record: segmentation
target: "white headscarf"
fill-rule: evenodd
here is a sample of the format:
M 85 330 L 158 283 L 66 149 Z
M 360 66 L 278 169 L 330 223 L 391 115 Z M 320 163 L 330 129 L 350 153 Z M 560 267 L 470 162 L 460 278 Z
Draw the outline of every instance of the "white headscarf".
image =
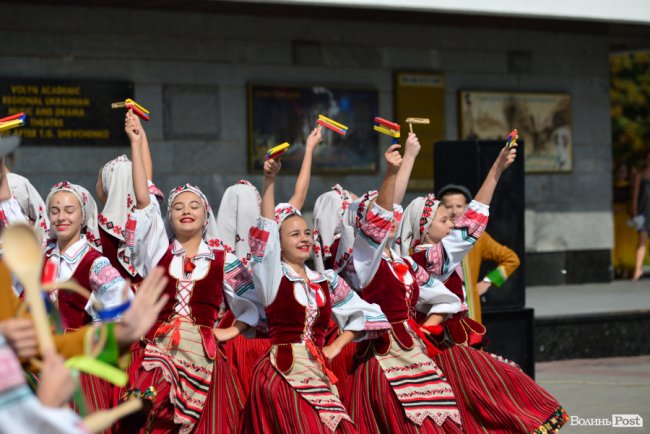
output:
M 296 207 L 289 203 L 278 203 L 275 208 L 275 220 L 279 227 L 287 218 L 295 215 L 302 216 L 301 212 Z
M 98 251 L 102 252 L 97 220 L 97 206 L 95 201 L 88 191 L 82 186 L 63 181 L 53 186 L 46 199 L 46 207 L 48 211 L 53 195 L 61 191 L 66 191 L 74 194 L 79 201 L 81 206 L 82 221 L 81 230 L 81 234 L 85 236 L 90 245 Z M 50 234 L 50 241 L 56 241 Z
M 372 201 L 375 200 L 378 194 L 376 190 L 367 192 L 353 201 L 344 212 L 342 220 L 341 233 L 339 246 L 337 250 L 333 268 L 337 272 L 341 272 L 351 257 L 353 252 L 353 246 L 357 230 L 361 227 L 365 215 Z
M 197 195 L 202 201 L 205 213 L 205 220 L 202 235 L 203 240 L 207 242 L 210 247 L 215 248 L 224 246 L 219 236 L 215 219 L 211 207 L 207 198 L 199 188 L 190 184 L 185 184 L 172 189 L 169 194 L 168 202 L 167 215 L 165 219 L 165 224 L 168 235 L 172 239 L 174 236 L 173 228 L 170 222 L 172 205 L 176 197 L 181 194 L 187 192 L 191 192 Z
M 107 199 L 102 212 L 98 217 L 99 224 L 106 233 L 119 240 L 117 251 L 117 260 L 122 264 L 124 269 L 135 275 L 136 271 L 132 266 L 133 246 L 129 246 L 126 240 L 132 239 L 135 231 L 135 220 L 130 217 L 136 206 L 136 200 L 132 177 L 132 163 L 126 155 L 122 155 L 105 164 L 102 169 L 101 174 L 103 189 Z
M 250 249 L 248 239 L 248 234 L 251 227 L 255 226 L 260 213 L 261 198 L 256 188 L 249 182 L 245 180 L 240 180 L 235 184 L 227 188 L 222 197 L 217 215 L 216 222 L 222 242 L 227 251 L 234 251 L 237 258 L 247 265 L 250 258 Z
M 340 238 L 343 225 L 343 218 L 345 211 L 349 206 L 352 201 L 349 192 L 345 190 L 337 183 L 328 192 L 324 193 L 318 197 L 315 203 L 313 211 L 313 218 L 314 226 L 313 230 L 314 246 L 314 261 L 316 270 L 322 273 L 325 269 L 324 261 L 332 256 L 331 248 L 335 241 Z
M 16 199 L 19 204 L 23 214 L 29 219 L 34 221 L 33 225 L 36 229 L 41 240 L 49 238 L 50 223 L 47 214 L 47 209 L 45 203 L 40 195 L 28 179 L 20 175 L 13 173 L 8 173 L 7 178 L 12 195 Z
M 398 228 L 395 239 L 395 245 L 399 250 L 400 255 L 404 257 L 412 254 L 415 247 L 424 242 L 424 238 L 435 216 L 437 210 L 441 202 L 432 193 L 425 196 L 416 198 L 408 205 L 404 212 L 401 224 Z

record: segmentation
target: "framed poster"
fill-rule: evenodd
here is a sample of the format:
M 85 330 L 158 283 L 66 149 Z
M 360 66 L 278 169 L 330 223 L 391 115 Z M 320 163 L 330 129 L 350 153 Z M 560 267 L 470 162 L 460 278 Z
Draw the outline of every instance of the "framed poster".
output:
M 507 92 L 461 91 L 459 108 L 460 130 L 459 138 L 473 140 L 506 140 L 509 132 L 513 129 L 517 128 L 521 140 L 525 141 L 525 169 L 527 173 L 556 173 L 571 172 L 573 167 L 571 96 L 563 93 L 529 93 Z
M 22 112 L 27 115 L 25 127 L 12 130 L 12 134 L 21 135 L 21 145 L 110 146 L 128 146 L 128 140 L 124 132 L 124 110 L 111 110 L 111 103 L 133 97 L 133 84 L 128 82 L 112 82 L 80 80 L 16 79 L 4 79 L 0 85 L 0 117 Z M 138 101 L 147 106 L 146 101 Z
M 303 159 L 306 139 L 316 123 L 319 113 L 349 127 L 345 138 L 323 127 L 323 142 L 315 149 L 312 167 L 312 174 L 371 174 L 377 172 L 379 164 L 378 134 L 373 131 L 373 120 L 378 112 L 378 92 L 374 89 L 347 87 L 270 84 L 248 84 L 248 162 L 249 172 L 261 172 L 267 149 L 287 141 L 292 145 L 282 157 L 282 173 L 298 173 Z

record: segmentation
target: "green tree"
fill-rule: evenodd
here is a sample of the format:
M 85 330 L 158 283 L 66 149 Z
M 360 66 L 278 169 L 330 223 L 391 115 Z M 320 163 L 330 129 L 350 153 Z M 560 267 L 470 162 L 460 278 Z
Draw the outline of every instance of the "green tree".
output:
M 646 52 L 619 54 L 610 56 L 610 93 L 612 126 L 613 156 L 616 163 L 626 162 L 632 164 L 640 164 L 644 153 L 650 149 L 650 110 L 648 103 L 650 96 L 650 53 Z

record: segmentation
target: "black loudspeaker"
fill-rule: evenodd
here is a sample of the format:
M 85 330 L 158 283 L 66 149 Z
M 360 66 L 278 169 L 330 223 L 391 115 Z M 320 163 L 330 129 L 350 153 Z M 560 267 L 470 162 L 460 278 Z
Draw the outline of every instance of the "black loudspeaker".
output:
M 525 268 L 524 215 L 525 199 L 523 142 L 519 142 L 519 149 L 517 158 L 511 167 L 501 176 L 490 205 L 490 215 L 487 231 L 495 240 L 513 250 L 519 257 L 521 265 L 505 283 L 501 288 L 492 287 L 486 295 L 482 310 L 520 309 L 525 307 Z M 465 185 L 475 196 L 506 141 L 439 141 L 434 144 L 434 176 L 435 194 L 442 187 L 451 183 Z M 496 265 L 483 262 L 480 279 Z
M 490 342 L 484 349 L 489 352 L 498 355 L 515 362 L 532 378 L 535 379 L 535 372 L 533 346 L 533 341 L 534 313 L 533 309 L 528 308 L 524 309 L 517 309 L 494 311 L 487 311 L 483 312 L 482 320 L 487 330 L 487 335 Z

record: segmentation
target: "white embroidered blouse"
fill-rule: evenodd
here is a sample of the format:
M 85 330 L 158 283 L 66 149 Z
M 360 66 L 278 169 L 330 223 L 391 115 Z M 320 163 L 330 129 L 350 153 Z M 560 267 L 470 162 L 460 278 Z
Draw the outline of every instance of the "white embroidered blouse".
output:
M 440 243 L 425 245 L 420 245 L 415 248 L 415 252 L 426 250 L 427 272 L 434 277 L 443 281 L 447 280 L 461 262 L 465 255 L 469 252 L 485 229 L 487 225 L 489 214 L 489 206 L 475 200 L 472 200 L 464 214 L 455 220 L 455 226 L 448 237 L 443 238 Z
M 264 328 L 265 317 L 256 292 L 253 286 L 252 277 L 242 262 L 234 255 L 226 252 L 224 271 L 223 290 L 226 301 L 237 319 L 253 327 Z M 145 276 L 156 267 L 169 248 L 170 244 L 158 206 L 152 203 L 142 210 L 136 209 L 133 215 L 137 222 L 135 233 L 135 243 L 136 253 L 133 264 L 139 274 Z M 173 258 L 168 271 L 172 277 L 178 280 L 180 286 L 186 281 L 199 280 L 206 276 L 209 270 L 210 261 L 214 259 L 213 249 L 207 242 L 202 241 L 196 254 L 192 259 L 195 266 L 189 275 L 184 272 L 185 251 L 181 244 L 174 239 L 171 243 Z M 181 299 L 176 305 L 189 309 Z M 182 299 L 184 289 L 179 287 L 178 297 Z M 176 310 L 178 315 L 185 316 L 188 312 Z
M 289 266 L 282 262 L 278 226 L 276 221 L 260 217 L 256 226 L 252 228 L 249 236 L 252 258 L 253 280 L 263 305 L 268 306 L 274 301 L 280 287 L 281 280 L 284 276 L 294 284 L 294 295 L 297 301 L 306 308 L 308 318 L 313 317 L 309 313 L 318 312 L 316 297 L 322 297 L 303 279 L 292 271 Z M 334 271 L 328 270 L 321 274 L 305 266 L 305 271 L 310 282 L 318 284 L 328 280 L 332 306 L 332 317 L 340 329 L 358 332 L 365 332 L 358 340 L 366 339 L 368 332 L 389 329 L 390 325 L 378 305 L 365 302 L 355 292 L 351 290 L 346 281 L 338 276 Z M 302 337 L 310 337 L 311 330 L 306 330 Z M 308 322 L 307 328 L 311 326 L 316 317 Z

